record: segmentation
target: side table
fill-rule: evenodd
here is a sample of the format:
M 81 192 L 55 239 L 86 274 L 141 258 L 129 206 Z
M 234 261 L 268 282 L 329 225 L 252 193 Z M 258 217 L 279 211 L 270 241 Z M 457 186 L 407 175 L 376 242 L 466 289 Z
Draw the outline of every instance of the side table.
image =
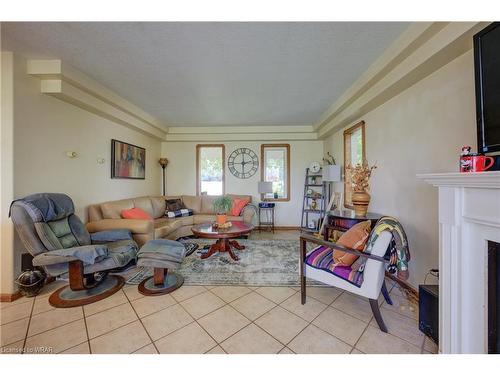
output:
M 263 227 L 267 228 L 274 233 L 275 226 L 274 222 L 275 216 L 275 202 L 261 202 L 258 204 L 259 210 L 259 233 Z

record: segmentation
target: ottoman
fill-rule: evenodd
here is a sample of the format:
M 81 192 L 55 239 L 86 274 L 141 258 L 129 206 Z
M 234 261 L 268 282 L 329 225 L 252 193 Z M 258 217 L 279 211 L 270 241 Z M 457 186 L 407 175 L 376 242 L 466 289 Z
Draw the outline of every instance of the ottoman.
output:
M 142 281 L 138 287 L 139 292 L 144 295 L 160 295 L 169 293 L 177 289 L 183 284 L 184 280 L 182 276 L 168 271 L 179 267 L 185 256 L 186 250 L 184 245 L 176 241 L 164 239 L 155 239 L 147 242 L 139 251 L 137 256 L 138 258 L 137 265 L 144 267 L 154 267 L 154 272 L 153 276 Z

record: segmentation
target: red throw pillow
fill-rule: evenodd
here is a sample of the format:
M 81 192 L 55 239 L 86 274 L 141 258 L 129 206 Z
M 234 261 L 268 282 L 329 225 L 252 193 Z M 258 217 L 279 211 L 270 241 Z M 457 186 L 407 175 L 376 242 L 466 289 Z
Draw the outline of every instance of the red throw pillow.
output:
M 247 198 L 242 199 L 238 198 L 234 198 L 233 200 L 231 214 L 233 216 L 239 216 L 244 207 L 251 201 Z
M 122 218 L 127 219 L 135 219 L 152 220 L 152 218 L 148 213 L 143 210 L 139 208 L 134 208 L 130 209 L 122 210 L 121 213 Z

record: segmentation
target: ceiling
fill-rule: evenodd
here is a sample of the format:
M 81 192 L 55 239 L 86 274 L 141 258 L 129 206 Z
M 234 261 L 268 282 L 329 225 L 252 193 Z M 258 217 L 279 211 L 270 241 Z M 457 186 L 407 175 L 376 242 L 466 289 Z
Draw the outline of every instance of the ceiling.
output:
M 321 116 L 393 41 L 408 27 L 408 23 L 374 22 L 338 22 L 316 23 L 276 22 L 267 23 L 235 22 L 216 23 L 168 22 L 143 23 L 137 22 L 49 22 L 45 23 L 2 23 L 2 49 L 12 50 L 29 58 L 56 58 L 70 64 L 156 117 L 168 126 L 261 125 L 310 125 L 319 120 Z

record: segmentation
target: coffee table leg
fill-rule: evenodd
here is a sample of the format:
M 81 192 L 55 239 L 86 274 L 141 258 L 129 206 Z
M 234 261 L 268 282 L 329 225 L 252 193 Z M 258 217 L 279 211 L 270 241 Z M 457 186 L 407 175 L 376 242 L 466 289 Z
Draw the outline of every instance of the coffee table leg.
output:
M 229 242 L 230 246 L 231 246 L 239 250 L 241 250 L 245 249 L 245 246 L 241 245 L 235 240 L 230 240 Z
M 204 254 L 201 255 L 201 259 L 205 259 L 211 256 L 216 253 L 216 252 L 221 251 L 221 244 L 222 240 L 218 239 L 216 243 L 211 245 L 208 252 Z

